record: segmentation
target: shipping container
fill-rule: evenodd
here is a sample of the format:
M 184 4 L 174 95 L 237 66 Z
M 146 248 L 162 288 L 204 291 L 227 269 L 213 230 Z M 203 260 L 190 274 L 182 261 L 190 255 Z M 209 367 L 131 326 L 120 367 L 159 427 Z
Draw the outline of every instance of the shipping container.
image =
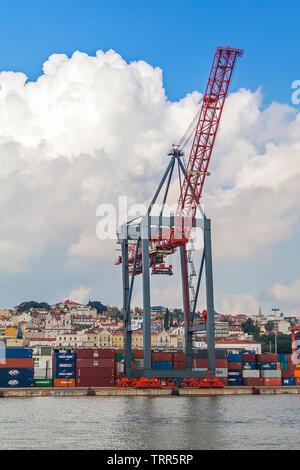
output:
M 176 361 L 177 363 L 180 362 L 185 362 L 185 353 L 181 353 L 177 352 L 179 353 L 173 353 L 173 360 L 174 364 Z
M 17 359 L 21 358 L 24 359 L 28 358 L 32 358 L 33 351 L 32 349 L 24 348 L 1 348 L 0 346 L 0 358 L 8 358 Z
M 295 378 L 282 378 L 282 385 L 285 386 L 294 386 L 295 384 Z
M 37 388 L 45 387 L 49 388 L 53 387 L 53 379 L 43 378 L 36 378 L 38 379 L 34 379 L 34 387 L 39 387 Z
M 266 378 L 262 379 L 264 380 L 264 385 L 267 386 L 281 386 L 281 383 L 282 379 L 280 378 Z
M 102 367 L 106 368 L 110 368 L 114 367 L 115 361 L 114 359 L 106 359 L 102 358 L 104 359 L 77 359 L 76 363 L 76 367 L 79 368 L 89 368 L 87 367 L 94 368 L 98 368 Z
M 54 379 L 54 383 L 53 384 L 55 388 L 74 388 L 75 386 L 75 379 Z
M 100 361 L 107 360 L 115 360 L 116 362 L 120 362 L 124 360 L 124 353 L 116 353 L 115 355 L 115 359 L 104 359 L 106 358 L 99 359 Z M 135 357 L 135 353 L 132 352 L 131 357 L 131 361 L 134 361 Z
M 228 385 L 231 386 L 242 386 L 243 384 L 243 379 L 238 377 L 228 377 Z
M 0 388 L 29 388 L 33 386 L 34 382 L 33 376 L 28 378 L 22 378 L 24 379 L 16 378 L 6 378 L 8 379 L 2 378 L 0 380 Z
M 173 369 L 176 370 L 184 370 L 185 368 L 185 362 L 180 361 L 178 362 L 173 362 Z
M 144 359 L 144 351 L 142 350 L 134 350 L 133 349 L 134 359 Z
M 152 361 L 155 362 L 172 362 L 173 360 L 173 355 L 172 353 L 162 352 L 160 353 L 152 353 Z
M 281 371 L 279 370 L 261 370 L 261 377 L 264 378 L 281 378 Z
M 282 378 L 294 378 L 294 371 L 292 370 L 281 370 L 281 374 Z
M 278 362 L 278 355 L 276 354 L 257 354 L 256 357 L 256 362 L 261 363 L 265 363 L 269 362 L 270 363 L 274 363 Z
M 249 363 L 253 362 L 256 363 L 256 355 L 252 353 L 244 353 L 242 356 L 242 362 L 251 362 Z
M 228 362 L 228 368 L 232 370 L 239 370 L 243 371 L 241 370 L 243 369 L 242 362 L 234 362 L 230 361 L 232 362 Z
M 221 377 L 226 378 L 224 377 L 228 377 L 228 369 L 226 368 L 216 368 L 215 372 L 215 376 L 219 378 Z
M 172 361 L 155 361 L 157 362 L 153 362 L 153 369 L 154 369 L 160 370 L 167 369 L 169 370 L 173 368 L 173 364 Z
M 252 370 L 244 370 L 242 371 L 242 375 L 244 379 L 249 378 L 259 378 L 261 377 L 260 372 L 260 370 L 256 370 L 250 369 Z
M 81 377 L 95 377 L 99 378 L 106 377 L 114 377 L 115 371 L 114 367 L 112 368 L 78 368 L 76 372 L 76 378 Z
M 277 363 L 275 362 L 261 362 L 257 364 L 258 369 L 263 370 L 277 370 Z
M 74 353 L 54 353 L 54 358 L 53 358 L 56 363 L 62 363 L 60 362 L 67 363 L 75 363 L 76 359 L 76 354 Z
M 77 359 L 107 359 L 113 359 L 115 358 L 116 350 L 112 349 L 75 349 L 74 352 L 77 356 Z
M 246 386 L 251 386 L 255 387 L 256 386 L 264 386 L 264 379 L 260 378 L 248 377 L 250 378 L 244 378 L 243 381 L 243 385 Z
M 34 376 L 34 369 L 20 368 L 22 369 L 16 368 L 11 368 L 3 369 L 4 368 L 0 369 L 0 379 L 8 379 L 12 378 L 21 379 L 33 378 Z
M 53 375 L 53 378 L 62 379 L 75 379 L 76 377 L 76 369 L 71 370 L 69 369 L 62 369 L 57 371 L 56 372 L 54 377 Z
M 300 378 L 299 377 L 295 377 L 294 380 L 295 380 L 295 384 L 296 386 L 300 386 Z
M 229 353 L 227 357 L 228 362 L 238 362 L 242 363 L 242 354 L 240 353 L 231 353 L 231 354 Z
M 256 362 L 243 362 L 242 365 L 243 370 L 255 370 L 257 369 Z
M 76 379 L 76 387 L 82 387 L 86 388 L 93 387 L 114 387 L 115 383 L 114 378 L 108 378 L 104 377 L 98 378 L 88 378 L 80 377 Z
M 300 370 L 298 369 L 299 370 L 294 370 L 294 377 L 296 378 L 300 378 Z
M 242 370 L 234 370 L 228 369 L 228 377 L 240 377 L 241 379 L 242 375 Z
M 208 357 L 207 354 L 207 349 L 203 349 L 201 350 L 195 350 L 193 354 L 193 358 L 196 359 L 204 359 Z M 216 358 L 219 359 L 225 359 L 227 356 L 227 350 L 223 349 L 216 349 L 215 352 Z
M 34 369 L 34 359 L 26 358 L 21 358 L 17 359 L 11 358 L 1 358 L 0 361 L 0 368 L 4 368 L 5 369 L 10 368 L 14 368 L 18 369 L 25 368 Z

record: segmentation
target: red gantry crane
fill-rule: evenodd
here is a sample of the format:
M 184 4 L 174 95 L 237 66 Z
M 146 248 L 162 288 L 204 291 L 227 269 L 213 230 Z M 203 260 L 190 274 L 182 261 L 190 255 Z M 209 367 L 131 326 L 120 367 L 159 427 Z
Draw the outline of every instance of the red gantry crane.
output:
M 143 375 L 149 378 L 158 376 L 158 371 L 151 370 L 151 328 L 149 268 L 153 275 L 173 274 L 172 266 L 165 265 L 165 258 L 180 248 L 185 330 L 186 371 L 176 371 L 184 377 L 196 375 L 192 370 L 192 332 L 207 328 L 209 370 L 213 371 L 215 366 L 214 310 L 211 249 L 210 222 L 206 217 L 199 203 L 202 194 L 215 141 L 236 59 L 244 54 L 242 50 L 229 47 L 219 47 L 215 54 L 210 74 L 197 122 L 188 162 L 185 166 L 183 147 L 189 139 L 190 129 L 194 130 L 194 122 L 179 144 L 172 147 L 170 162 L 157 189 L 145 216 L 127 223 L 120 228 L 119 242 L 122 246 L 122 254 L 115 264 L 123 264 L 123 292 L 125 319 L 125 373 L 128 378 L 141 371 L 133 371 L 130 366 L 131 348 L 131 326 L 130 305 L 135 275 L 143 274 L 143 292 L 144 368 Z M 204 235 L 204 246 L 196 290 L 193 285 L 192 277 L 196 275 L 190 252 L 185 249 L 190 239 L 192 227 L 202 228 Z M 176 215 L 167 217 L 163 214 L 175 167 L 177 165 L 180 188 L 180 192 Z M 202 325 L 194 325 L 195 312 L 204 264 L 206 279 L 206 295 L 207 309 L 202 316 Z M 164 192 L 159 216 L 154 216 L 151 212 L 164 186 Z M 196 219 L 198 209 L 202 215 L 202 219 Z M 168 377 L 167 371 L 162 371 L 162 377 Z

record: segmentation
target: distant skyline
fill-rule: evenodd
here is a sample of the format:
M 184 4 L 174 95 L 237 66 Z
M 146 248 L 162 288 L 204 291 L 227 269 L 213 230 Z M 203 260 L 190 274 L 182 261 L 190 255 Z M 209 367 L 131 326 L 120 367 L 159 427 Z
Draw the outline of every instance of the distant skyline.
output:
M 98 204 L 112 203 L 117 207 L 119 196 L 127 196 L 130 203 L 145 203 L 151 197 L 165 167 L 167 149 L 182 136 L 197 111 L 216 48 L 220 45 L 229 45 L 246 50 L 236 67 L 211 163 L 211 176 L 205 184 L 203 202 L 212 222 L 216 310 L 222 313 L 258 313 L 259 305 L 266 314 L 275 306 L 285 313 L 300 313 L 299 237 L 300 185 L 300 102 L 292 101 L 293 83 L 300 79 L 298 25 L 300 6 L 299 1 L 251 0 L 207 3 L 191 0 L 171 0 L 144 2 L 133 0 L 65 0 L 59 1 L 12 0 L 1 5 L 0 30 L 0 216 L 0 308 L 12 307 L 23 301 L 35 300 L 55 303 L 69 296 L 80 301 L 99 300 L 105 304 L 121 306 L 121 268 L 113 264 L 118 254 L 115 240 L 100 241 L 96 237 Z M 171 279 L 153 279 L 152 304 L 180 307 L 177 261 L 174 256 L 175 276 Z M 142 304 L 141 291 L 134 292 L 133 306 Z

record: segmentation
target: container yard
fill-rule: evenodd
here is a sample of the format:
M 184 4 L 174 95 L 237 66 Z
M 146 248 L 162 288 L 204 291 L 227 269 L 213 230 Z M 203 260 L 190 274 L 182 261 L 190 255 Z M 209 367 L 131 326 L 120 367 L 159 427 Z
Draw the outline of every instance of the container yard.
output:
M 169 377 L 130 379 L 126 378 L 124 372 L 124 355 L 122 351 L 111 349 L 76 349 L 71 352 L 63 352 L 53 351 L 52 356 L 46 351 L 47 356 L 34 354 L 34 350 L 27 348 L 8 348 L 1 349 L 0 372 L 0 397 L 25 396 L 29 397 L 40 396 L 87 396 L 154 395 L 192 395 L 199 396 L 220 395 L 300 393 L 300 364 L 293 362 L 298 359 L 295 355 L 275 354 L 255 354 L 251 352 L 228 353 L 224 350 L 217 350 L 215 375 L 208 372 L 207 350 L 194 351 L 197 357 L 193 359 L 192 365 L 195 372 L 200 371 L 206 374 L 205 378 L 178 377 L 178 372 L 184 368 L 185 358 L 184 352 L 152 352 L 153 369 L 158 371 L 167 370 L 171 373 Z M 134 350 L 132 354 L 131 368 L 138 370 L 143 369 L 143 350 Z

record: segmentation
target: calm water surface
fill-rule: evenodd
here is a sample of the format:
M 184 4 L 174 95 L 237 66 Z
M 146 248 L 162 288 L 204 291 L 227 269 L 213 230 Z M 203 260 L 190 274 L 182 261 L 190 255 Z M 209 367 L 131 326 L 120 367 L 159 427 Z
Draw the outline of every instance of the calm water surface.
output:
M 104 449 L 129 450 L 208 449 L 300 449 L 300 397 L 291 395 L 277 396 L 237 396 L 206 398 L 202 397 L 87 397 L 72 398 L 68 397 L 14 398 L 0 400 L 0 449 Z

